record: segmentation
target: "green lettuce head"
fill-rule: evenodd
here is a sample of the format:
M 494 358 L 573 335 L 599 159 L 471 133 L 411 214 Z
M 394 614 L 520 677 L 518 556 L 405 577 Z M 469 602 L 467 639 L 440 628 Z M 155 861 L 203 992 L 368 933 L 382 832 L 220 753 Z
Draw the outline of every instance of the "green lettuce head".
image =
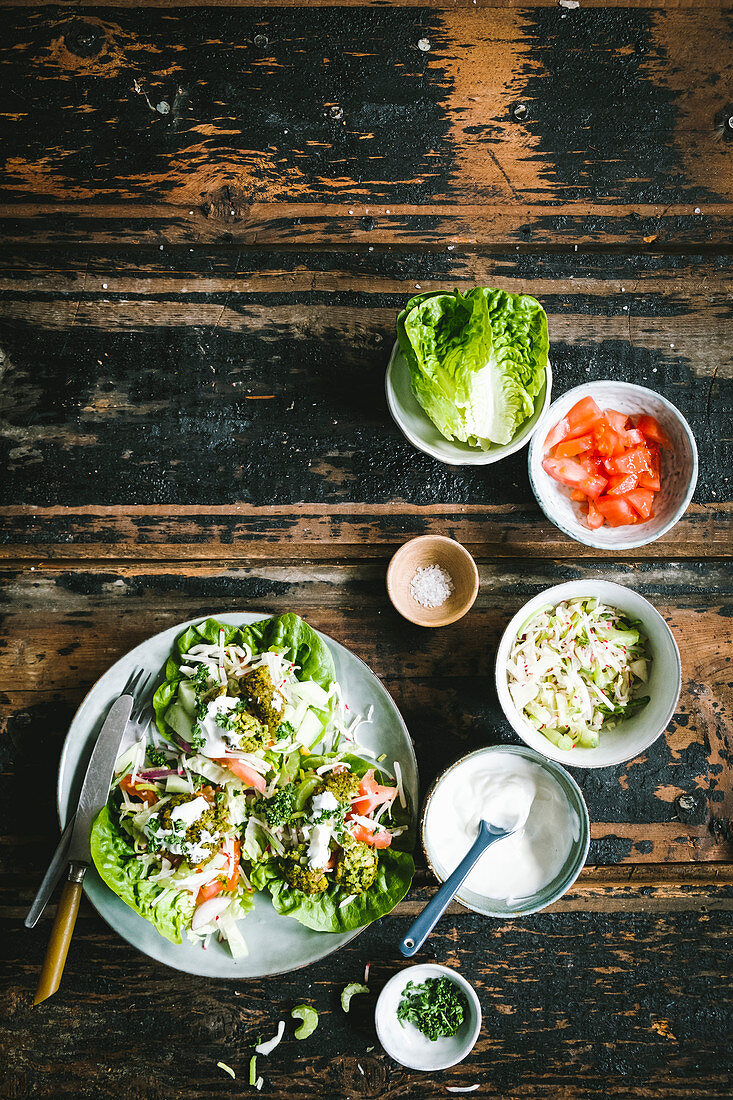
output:
M 397 319 L 398 340 L 409 367 L 413 393 L 428 416 L 447 439 L 460 441 L 487 450 L 494 444 L 509 444 L 524 422 L 534 414 L 534 400 L 544 386 L 549 346 L 546 314 L 540 304 L 531 296 L 511 294 L 497 289 L 479 287 L 467 292 L 424 294 L 412 298 Z

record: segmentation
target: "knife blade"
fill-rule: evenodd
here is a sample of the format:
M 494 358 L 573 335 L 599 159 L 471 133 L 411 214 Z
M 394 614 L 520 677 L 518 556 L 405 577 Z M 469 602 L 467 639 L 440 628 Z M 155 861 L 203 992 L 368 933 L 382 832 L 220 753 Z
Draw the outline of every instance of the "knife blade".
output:
M 133 699 L 130 695 L 122 695 L 113 704 L 104 723 L 92 753 L 81 790 L 68 855 L 69 863 L 82 862 L 88 865 L 91 861 L 90 836 L 93 821 L 106 802 L 120 744 L 132 711 Z
M 75 815 L 71 815 L 59 841 L 53 857 L 35 897 L 24 923 L 27 928 L 31 929 L 35 927 L 43 912 L 56 885 L 68 867 L 68 852 L 75 820 Z
M 122 695 L 112 705 L 95 744 L 84 779 L 66 856 L 49 869 L 39 892 L 47 888 L 49 894 L 66 865 L 68 869 L 68 876 L 60 899 L 34 999 L 35 1006 L 55 993 L 59 986 L 79 908 L 83 879 L 91 860 L 90 834 L 93 820 L 106 802 L 120 744 L 131 714 L 134 700 L 131 695 Z M 45 900 L 37 897 L 36 903 L 45 905 Z M 63 836 L 59 848 L 64 846 Z

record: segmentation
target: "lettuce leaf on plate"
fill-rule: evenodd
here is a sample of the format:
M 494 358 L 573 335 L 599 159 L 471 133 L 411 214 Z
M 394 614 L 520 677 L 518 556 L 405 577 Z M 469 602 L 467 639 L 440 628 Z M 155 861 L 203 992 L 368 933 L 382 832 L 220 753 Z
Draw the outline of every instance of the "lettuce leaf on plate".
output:
M 105 806 L 94 821 L 90 838 L 92 859 L 100 876 L 107 886 L 129 906 L 152 924 L 160 934 L 173 943 L 180 944 L 184 933 L 189 926 L 194 907 L 194 896 L 187 891 L 172 894 L 162 902 L 155 903 L 165 889 L 163 885 L 147 881 L 143 864 L 139 860 L 110 815 L 109 809 Z
M 392 809 L 394 824 L 407 826 L 407 831 L 395 839 L 390 847 L 378 851 L 378 868 L 376 880 L 364 893 L 343 904 L 351 895 L 335 881 L 323 893 L 311 895 L 290 886 L 281 877 L 276 858 L 269 857 L 253 865 L 250 872 L 250 879 L 255 889 L 269 891 L 274 909 L 280 914 L 290 916 L 311 929 L 324 932 L 342 932 L 356 930 L 389 913 L 408 892 L 415 871 L 414 860 L 410 853 L 414 845 L 414 816 L 396 806 Z M 355 775 L 361 776 L 374 767 L 377 782 L 392 783 L 390 777 L 381 772 L 378 765 L 351 754 L 340 756 Z M 301 760 L 301 769 L 307 775 L 336 757 L 335 753 L 305 756 Z
M 389 913 L 407 895 L 415 869 L 412 856 L 406 852 L 396 850 L 391 847 L 379 852 L 377 878 L 368 890 L 342 905 L 349 895 L 334 881 L 324 893 L 310 895 L 291 887 L 280 878 L 274 860 L 259 864 L 252 871 L 251 882 L 256 889 L 266 889 L 270 892 L 273 906 L 279 914 L 293 917 L 302 924 L 316 931 L 337 933 L 356 930 Z
M 422 408 L 445 437 L 487 450 L 494 444 L 508 444 L 534 412 L 534 401 L 544 386 L 549 346 L 546 312 L 534 298 L 480 286 L 467 292 L 421 294 L 412 298 L 397 319 L 398 342 L 409 366 L 412 391 Z
M 195 719 L 195 698 L 192 692 L 186 692 L 185 678 L 181 676 L 179 669 L 183 655 L 193 646 L 201 643 L 218 644 L 220 631 L 224 631 L 226 644 L 246 644 L 254 654 L 275 648 L 300 667 L 297 675 L 299 680 L 312 679 L 327 691 L 335 678 L 335 668 L 331 652 L 313 628 L 297 615 L 288 613 L 239 627 L 209 619 L 188 628 L 176 639 L 174 655 L 167 662 L 164 681 L 155 692 L 153 702 L 157 728 L 164 737 L 171 739 L 171 732 L 188 742 Z

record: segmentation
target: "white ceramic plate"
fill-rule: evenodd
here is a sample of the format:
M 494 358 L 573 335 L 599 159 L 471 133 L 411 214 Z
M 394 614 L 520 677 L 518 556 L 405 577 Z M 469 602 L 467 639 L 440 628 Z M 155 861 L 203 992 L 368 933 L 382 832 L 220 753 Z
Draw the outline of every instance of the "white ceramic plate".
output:
M 528 443 L 550 400 L 553 374 L 548 360 L 545 384 L 535 400 L 535 412 L 524 424 L 516 436 L 509 444 L 492 446 L 488 452 L 461 442 L 447 440 L 429 418 L 416 399 L 411 388 L 408 364 L 396 341 L 385 374 L 386 397 L 391 416 L 405 437 L 419 450 L 448 465 L 482 465 L 495 463 L 519 450 Z
M 525 743 L 543 755 L 568 767 L 595 768 L 613 766 L 635 758 L 649 747 L 664 731 L 675 712 L 681 688 L 681 660 L 675 639 L 665 620 L 649 602 L 634 590 L 609 581 L 586 580 L 569 582 L 547 589 L 525 604 L 508 624 L 497 650 L 495 673 L 498 697 L 507 720 Z M 648 638 L 652 659 L 649 679 L 640 693 L 649 695 L 650 702 L 634 715 L 610 729 L 601 728 L 599 746 L 595 748 L 580 747 L 567 751 L 560 749 L 530 725 L 515 707 L 508 689 L 506 667 L 510 650 L 519 631 L 540 609 L 553 607 L 562 601 L 580 596 L 595 598 L 641 622 Z
M 246 958 L 234 961 L 226 946 L 212 940 L 207 950 L 186 940 L 179 946 L 166 941 L 148 922 L 132 910 L 103 883 L 92 866 L 85 876 L 84 888 L 89 899 L 108 924 L 134 947 L 156 960 L 181 971 L 209 977 L 226 978 L 261 977 L 291 971 L 329 955 L 354 938 L 360 930 L 341 934 L 319 933 L 275 912 L 267 895 L 256 894 L 253 911 L 240 924 L 250 952 Z M 175 637 L 190 625 L 213 617 L 230 624 L 243 625 L 268 617 L 266 613 L 204 615 L 165 630 L 137 646 L 108 670 L 90 690 L 73 719 L 62 752 L 57 791 L 59 815 L 63 829 L 75 805 L 91 751 L 111 703 L 118 697 L 132 669 L 140 666 L 158 676 L 172 650 Z M 371 724 L 362 725 L 359 735 L 360 744 L 378 754 L 385 753 L 389 762 L 397 758 L 402 769 L 404 787 L 414 816 L 418 801 L 417 765 L 412 742 L 398 709 L 380 681 L 361 660 L 337 642 L 320 633 L 333 655 L 337 677 L 352 712 L 364 715 L 372 704 L 374 708 Z
M 545 516 L 569 537 L 585 545 L 608 550 L 627 550 L 651 543 L 671 530 L 687 509 L 695 490 L 698 473 L 698 459 L 695 439 L 687 421 L 671 402 L 656 392 L 630 383 L 609 380 L 593 382 L 576 387 L 555 400 L 543 416 L 532 439 L 528 457 L 530 483 Z M 655 497 L 652 518 L 640 524 L 613 528 L 606 525 L 596 530 L 588 528 L 578 502 L 570 500 L 571 490 L 550 477 L 541 465 L 545 454 L 545 440 L 550 429 L 563 418 L 576 403 L 586 396 L 592 396 L 601 409 L 611 408 L 628 415 L 650 414 L 657 419 L 669 436 L 672 449 L 661 451 L 661 490 Z

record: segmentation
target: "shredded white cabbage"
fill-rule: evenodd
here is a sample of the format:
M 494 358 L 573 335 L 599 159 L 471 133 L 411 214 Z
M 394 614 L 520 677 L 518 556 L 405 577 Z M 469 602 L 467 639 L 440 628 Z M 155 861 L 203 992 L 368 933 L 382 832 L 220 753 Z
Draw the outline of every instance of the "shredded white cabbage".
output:
M 573 599 L 541 611 L 532 617 L 518 633 L 507 663 L 508 688 L 514 705 L 532 726 L 560 748 L 569 750 L 575 746 L 596 747 L 599 743 L 601 725 L 608 728 L 643 706 L 647 700 L 634 698 L 635 688 L 647 679 L 649 660 L 646 638 L 637 625 L 626 619 L 621 612 L 594 599 Z

